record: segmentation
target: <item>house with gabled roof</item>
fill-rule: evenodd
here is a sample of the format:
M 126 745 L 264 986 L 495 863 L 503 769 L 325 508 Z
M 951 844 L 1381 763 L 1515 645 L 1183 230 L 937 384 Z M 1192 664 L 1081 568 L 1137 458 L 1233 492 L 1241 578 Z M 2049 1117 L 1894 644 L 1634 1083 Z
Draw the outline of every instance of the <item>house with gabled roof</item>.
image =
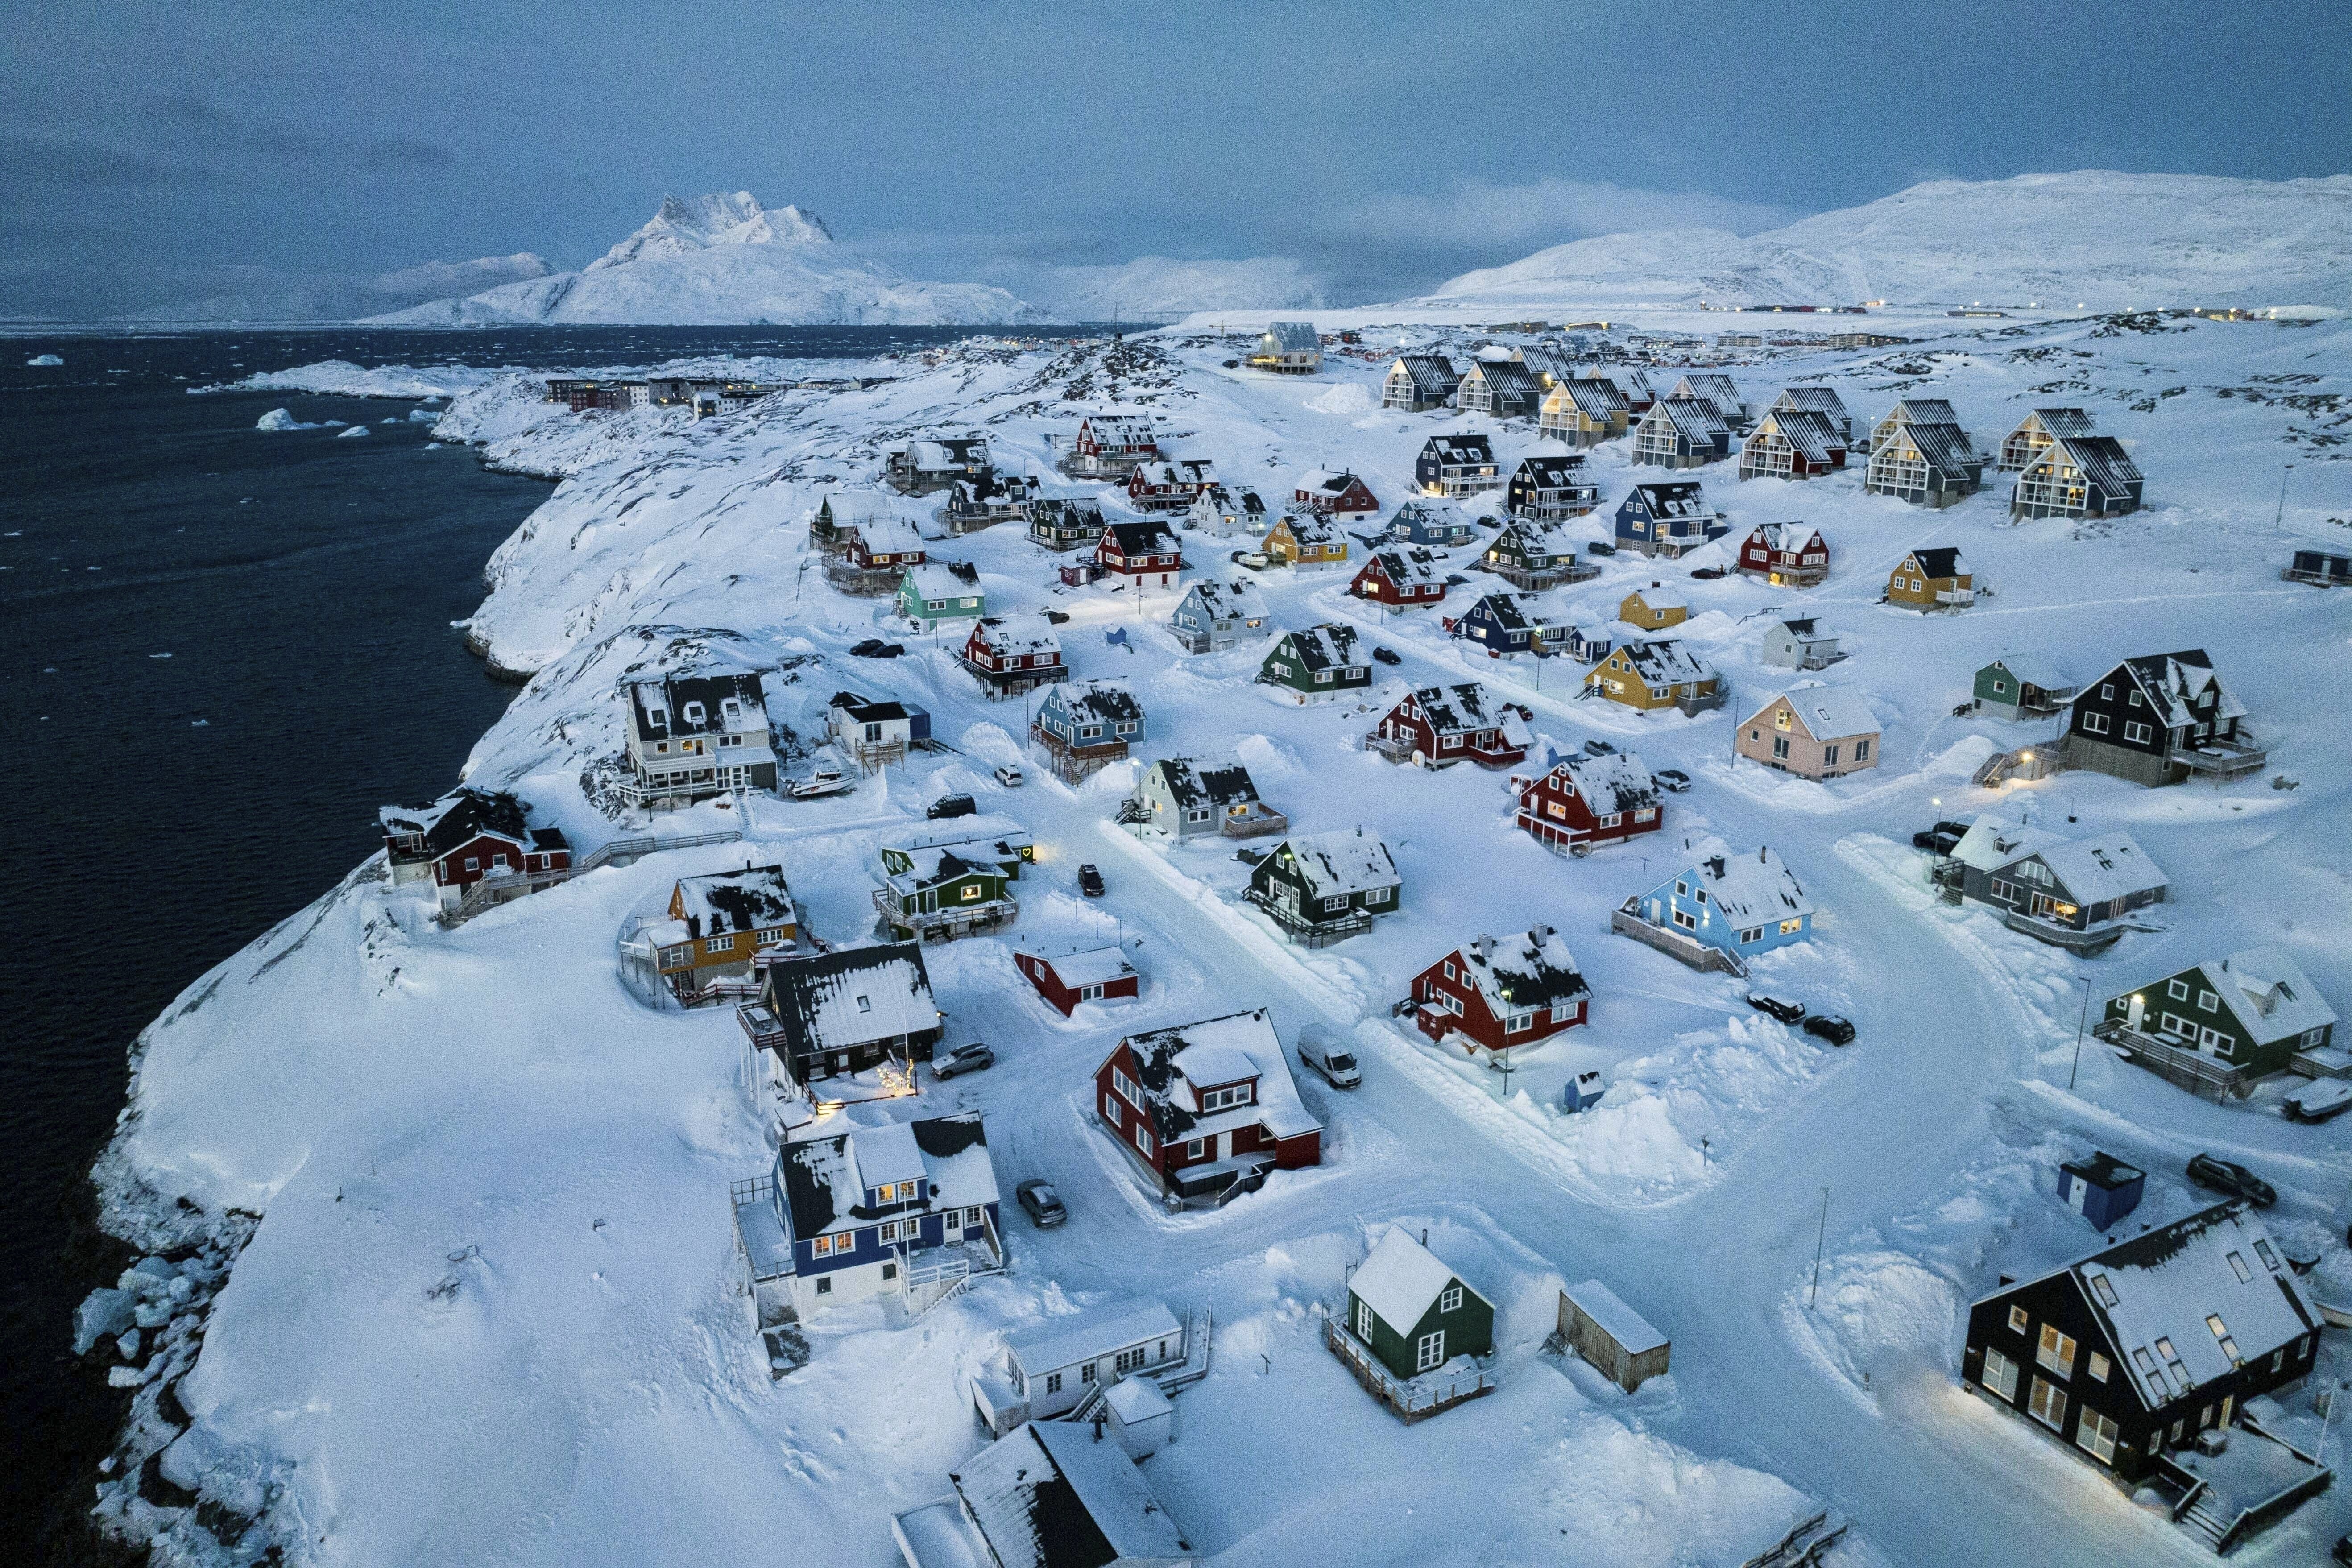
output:
M 2095 421 L 2085 409 L 2074 406 L 2036 407 L 2002 440 L 1996 466 L 2000 471 L 2020 471 L 2029 467 L 2034 458 L 2060 439 L 2096 435 Z
M 1636 366 L 1619 363 L 1588 367 L 1584 373 L 1587 377 L 1607 381 L 1625 398 L 1630 420 L 1637 423 L 1657 399 L 1644 371 Z
M 1637 586 L 1621 600 L 1616 618 L 1624 624 L 1646 630 L 1658 630 L 1685 622 L 1690 616 L 1689 600 L 1678 590 L 1665 590 L 1662 582 L 1654 580 L 1645 588 Z
M 1978 669 L 1972 684 L 1975 709 L 2013 721 L 2049 717 L 2064 711 L 2079 693 L 2082 687 L 2044 657 L 2031 655 L 2003 655 Z
M 1500 489 L 1504 483 L 1488 436 L 1480 432 L 1462 432 L 1430 437 L 1416 458 L 1415 481 L 1423 495 L 1443 499 L 1461 499 Z
M 1193 581 L 1170 617 L 1170 628 L 1185 651 L 1196 654 L 1219 650 L 1271 635 L 1271 612 L 1258 585 L 1244 577 L 1227 581 L 1203 577 Z
M 1142 415 L 1086 415 L 1066 448 L 1062 468 L 1073 479 L 1121 479 L 1140 464 L 1159 460 L 1162 455 L 1150 418 Z
M 976 622 L 961 655 L 962 663 L 992 697 L 1012 696 L 1068 679 L 1069 670 L 1054 625 L 1040 614 L 983 617 Z
M 825 1079 L 866 1071 L 883 1063 L 929 1061 L 942 1034 L 943 1016 L 935 1004 L 919 946 L 908 942 L 805 953 L 769 952 L 755 957 L 759 999 L 738 1006 L 738 1017 L 754 1056 L 751 1080 L 797 1089 Z
M 1032 542 L 1056 552 L 1087 549 L 1097 543 L 1107 523 L 1100 500 L 1090 498 L 1039 498 L 1029 504 L 1027 536 Z
M 1294 490 L 1294 504 L 1320 518 L 1352 521 L 1378 515 L 1380 504 L 1361 477 L 1346 470 L 1336 471 L 1318 468 L 1303 477 Z
M 1013 953 L 1016 967 L 1044 1000 L 1066 1016 L 1070 1016 L 1080 1003 L 1138 998 L 1140 975 L 1118 945 L 1081 949 L 1062 954 L 1048 954 L 1023 947 Z
M 1996 909 L 2008 927 L 2073 952 L 2101 952 L 2125 934 L 2132 912 L 2165 900 L 2169 884 L 2165 874 L 2127 833 L 2111 832 L 2074 839 L 2028 824 L 2004 812 L 1981 813 L 1937 871 L 1937 879 L 1966 900 Z
M 2084 435 L 2057 437 L 2035 455 L 2020 474 L 2012 489 L 2011 521 L 2053 518 L 2095 519 L 2126 514 L 2140 510 L 2145 480 L 2122 443 L 2110 436 Z
M 2308 1054 L 2330 1048 L 2337 1016 L 2289 953 L 2281 948 L 2265 945 L 2200 962 L 2112 996 L 2105 1001 L 2099 1036 L 2179 1083 L 2179 1056 L 2191 1053 L 2204 1070 L 2196 1076 L 2228 1094 L 2242 1094 L 2257 1080 L 2292 1070 L 2312 1071 L 2316 1059 Z
M 1706 500 L 1701 482 L 1695 480 L 1639 483 L 1632 487 L 1613 515 L 1613 531 L 1616 548 L 1635 550 L 1646 555 L 1676 558 L 1729 532 L 1729 528 Z
M 780 863 L 678 879 L 658 913 L 635 915 L 625 923 L 618 942 L 623 980 L 640 999 L 656 1005 L 693 1006 L 717 998 L 714 982 L 750 977 L 755 954 L 764 951 L 794 949 L 800 937 L 800 918 Z
M 882 884 L 873 896 L 880 918 L 893 941 L 944 942 L 992 930 L 1017 918 L 1020 905 L 1011 885 L 1015 879 L 1001 858 L 978 845 L 960 843 L 902 847 L 885 853 Z
M 1690 714 L 1722 705 L 1726 696 L 1719 675 L 1711 665 L 1677 638 L 1630 639 L 1614 648 L 1585 675 L 1585 685 L 1609 700 L 1643 711 L 1676 706 Z
M 1598 507 L 1599 490 L 1581 454 L 1554 454 L 1528 457 L 1515 468 L 1505 487 L 1505 513 L 1517 520 L 1542 523 L 1566 521 L 1591 513 Z
M 2229 1432 L 2248 1399 L 2294 1384 L 2312 1372 L 2323 1324 L 2320 1312 L 2262 1222 L 2241 1203 L 2229 1201 L 2116 1242 L 2059 1268 L 2000 1286 L 1971 1304 L 1960 1366 L 1964 1385 L 2016 1416 L 2031 1421 L 2127 1487 L 2159 1479 L 2176 1495 L 2210 1489 L 2169 1455 L 2210 1429 Z M 2265 1499 L 2228 1489 L 2216 1488 L 2220 1531 L 2242 1539 L 2237 1517 Z
M 1816 617 L 1778 618 L 1768 624 L 1759 646 L 1759 658 L 1767 664 L 1793 669 L 1807 670 L 1825 668 L 1846 657 L 1839 646 L 1839 636 Z
M 1482 595 L 1460 616 L 1443 622 L 1449 636 L 1478 646 L 1492 658 L 1511 658 L 1521 654 L 1551 655 L 1565 651 L 1577 628 L 1561 620 L 1529 594 L 1498 591 Z
M 1637 754 L 1621 750 L 1601 754 L 1574 753 L 1537 775 L 1515 775 L 1510 782 L 1517 799 L 1514 824 L 1548 847 L 1581 857 L 1600 848 L 1662 830 L 1666 817 L 1661 790 Z
M 1447 587 L 1443 559 L 1430 549 L 1404 546 L 1394 546 L 1371 551 L 1349 584 L 1350 594 L 1397 609 L 1442 602 Z
M 1842 445 L 1851 446 L 1853 439 L 1853 420 L 1838 393 L 1832 387 L 1820 384 L 1799 384 L 1785 387 L 1769 406 L 1767 412 L 1790 411 L 1819 414 L 1827 419 Z
M 1277 688 L 1301 704 L 1336 700 L 1370 686 L 1370 668 L 1355 627 L 1342 623 L 1327 623 L 1283 634 L 1263 660 L 1257 681 Z
M 1485 413 L 1497 419 L 1525 416 L 1535 414 L 1542 396 L 1542 387 L 1525 363 L 1508 359 L 1494 359 L 1479 356 L 1463 373 L 1454 393 L 1455 405 L 1465 412 Z
M 1916 398 L 1902 400 L 1873 427 L 1864 488 L 1869 493 L 1885 495 L 1937 509 L 1950 505 L 1980 489 L 1983 461 L 1948 400 Z
M 1125 1037 L 1100 1063 L 1094 1073 L 1097 1122 L 1164 1197 L 1211 1202 L 1262 1184 L 1267 1173 L 1319 1164 L 1321 1126 L 1303 1107 L 1269 1016 L 1263 1008 Z
M 1194 500 L 1185 516 L 1185 527 L 1218 537 L 1261 536 L 1267 531 L 1271 518 L 1265 504 L 1256 491 L 1244 488 L 1235 491 L 1220 483 L 1209 486 Z
M 844 566 L 858 574 L 881 574 L 887 583 L 893 586 L 907 568 L 927 561 L 927 547 L 911 520 L 887 514 L 866 515 L 850 526 L 844 550 Z
M 1191 1568 L 1193 1550 L 1124 1446 L 1103 1442 L 1083 1422 L 1024 1421 L 950 1474 L 952 1493 L 892 1517 L 892 1536 L 908 1568 Z
M 1482 934 L 1425 968 L 1412 982 L 1410 995 L 1418 1005 L 1414 1021 L 1425 1035 L 1441 1044 L 1456 1036 L 1465 1050 L 1499 1054 L 1539 1042 L 1587 1022 L 1591 991 L 1558 930 L 1541 924 L 1500 939 Z
M 1003 474 L 992 468 L 969 479 L 959 479 L 950 485 L 939 517 L 949 532 L 961 535 L 1008 521 L 1025 520 L 1028 505 L 1041 492 L 1041 482 L 1034 477 Z
M 1139 512 L 1158 513 L 1187 510 L 1204 490 L 1218 482 L 1213 463 L 1203 458 L 1141 462 L 1129 471 L 1127 482 L 1127 504 Z
M 1251 368 L 1289 374 L 1310 374 L 1321 369 L 1319 336 L 1311 321 L 1288 321 L 1271 322 L 1245 361 Z
M 1148 520 L 1114 521 L 1106 527 L 1097 542 L 1095 560 L 1101 570 L 1125 584 L 1139 587 L 1169 587 L 1178 581 L 1185 565 L 1178 536 L 1164 522 Z
M 1327 1325 L 1327 1341 L 1334 1328 L 1388 1373 L 1372 1391 L 1409 1420 L 1493 1389 L 1492 1379 L 1476 1375 L 1475 1363 L 1493 1352 L 1494 1305 L 1401 1226 L 1391 1226 L 1349 1278 L 1341 1321 Z M 1455 1395 L 1422 1400 L 1392 1386 L 1440 1373 L 1458 1363 L 1467 1363 Z M 1330 1346 L 1344 1360 L 1355 1360 L 1341 1342 Z
M 1265 911 L 1295 941 L 1307 947 L 1320 947 L 1369 930 L 1375 918 L 1395 912 L 1400 903 L 1401 881 L 1392 855 L 1378 835 L 1360 826 L 1286 838 L 1258 863 L 1252 872 L 1246 897 Z
M 1023 866 L 1035 862 L 1034 835 L 1012 818 L 992 815 L 975 815 L 910 823 L 884 836 L 877 847 L 886 872 L 898 873 L 912 869 L 919 851 L 931 848 L 950 848 L 969 862 L 994 864 L 1009 879 L 1018 880 Z
M 425 806 L 385 806 L 379 813 L 394 886 L 432 880 L 439 908 L 453 910 L 484 883 L 509 885 L 517 897 L 568 878 L 573 861 L 568 841 L 559 828 L 528 826 L 529 806 L 511 794 L 465 786 Z
M 1477 531 L 1459 510 L 1441 502 L 1415 499 L 1401 503 L 1381 537 L 1395 543 L 1444 549 L 1470 542 Z
M 617 792 L 631 804 L 657 811 L 747 788 L 773 791 L 776 784 L 776 762 L 760 674 L 748 672 L 629 681 L 625 687 L 628 775 L 617 784 Z
M 1162 758 L 1142 772 L 1129 810 L 1121 814 L 1120 821 L 1139 830 L 1160 833 L 1179 842 L 1204 837 L 1250 837 L 1287 830 L 1287 819 L 1262 800 L 1254 781 L 1237 755 Z
M 1707 857 L 1675 874 L 1628 903 L 1643 921 L 1740 960 L 1809 938 L 1814 903 L 1779 855 L 1761 846 L 1754 856 L 1728 853 Z
M 1683 375 L 1668 394 L 1668 397 L 1696 400 L 1708 405 L 1727 427 L 1735 431 L 1744 429 L 1749 422 L 1751 415 L 1748 403 L 1729 376 L 1724 374 L 1700 372 Z
M 1546 394 L 1538 408 L 1538 433 L 1582 450 L 1626 433 L 1630 424 L 1627 396 L 1612 382 L 1595 377 L 1574 377 L 1559 381 Z
M 1890 574 L 1885 602 L 1923 613 L 1957 612 L 1974 605 L 1976 595 L 1972 571 L 1957 547 L 1921 547 L 1906 553 Z
M 1382 407 L 1412 411 L 1421 411 L 1448 405 L 1462 377 L 1445 355 L 1407 353 L 1393 361 L 1383 381 Z
M 911 748 L 930 741 L 929 713 L 916 704 L 888 698 L 870 699 L 852 691 L 839 691 L 827 701 L 828 728 L 835 742 L 863 766 L 873 768 L 903 759 Z
M 2069 711 L 2065 740 L 2066 764 L 2152 786 L 2179 783 L 2193 775 L 2223 780 L 2257 771 L 2266 764 L 2267 753 L 2243 728 L 2248 710 L 2222 683 L 2203 649 L 2188 649 L 2126 659 L 2081 689 Z
M 1163 1377 L 1171 1383 L 1188 1372 L 1188 1329 L 1161 1302 L 1148 1298 L 1123 1296 L 1073 1312 L 1052 1315 L 1004 1333 L 998 1352 L 971 1381 L 975 1413 L 992 1435 L 1000 1435 L 1024 1421 L 1066 1416 L 1132 1377 L 1157 1387 Z
M 904 494 L 921 495 L 946 489 L 956 481 L 976 479 L 992 466 L 987 437 L 976 431 L 961 437 L 915 439 L 887 453 L 882 476 L 884 483 Z
M 1523 591 L 1538 591 L 1598 577 L 1601 569 L 1579 552 L 1577 542 L 1562 525 L 1514 518 L 1504 524 L 1475 563 L 1477 569 L 1496 574 Z
M 1489 768 L 1509 767 L 1525 759 L 1532 740 L 1528 710 L 1500 700 L 1479 682 L 1420 687 L 1407 692 L 1366 739 L 1367 747 L 1394 761 L 1441 769 L 1466 760 Z
M 1128 756 L 1131 744 L 1144 738 L 1145 715 L 1140 703 L 1123 682 L 1096 679 L 1054 686 L 1035 708 L 1029 738 L 1047 753 L 1056 775 L 1074 784 L 1111 762 Z
M 1825 415 L 1814 411 L 1777 409 L 1767 411 L 1742 444 L 1738 477 L 1743 480 L 1754 479 L 1806 479 L 1844 468 L 1847 454 L 1846 441 Z
M 1349 554 L 1348 541 L 1333 522 L 1320 516 L 1290 514 L 1278 521 L 1266 535 L 1261 548 L 1269 560 L 1279 564 L 1307 567 L 1345 563 Z
M 1759 524 L 1740 545 L 1735 569 L 1744 575 L 1776 586 L 1811 587 L 1825 580 L 1829 567 L 1829 548 L 1818 531 L 1801 523 Z
M 1775 769 L 1822 782 L 1878 766 L 1881 727 L 1864 693 L 1851 685 L 1811 682 L 1778 694 L 1741 723 L 1735 738 L 1735 753 Z
M 900 582 L 897 602 L 897 611 L 921 628 L 932 628 L 946 621 L 984 617 L 987 612 L 985 594 L 981 585 L 977 568 L 965 563 L 927 562 L 908 568 Z
M 1696 398 L 1670 396 L 1654 402 L 1633 428 L 1633 447 L 1630 460 L 1635 465 L 1682 468 L 1696 468 L 1730 456 L 1731 428 L 1711 404 Z

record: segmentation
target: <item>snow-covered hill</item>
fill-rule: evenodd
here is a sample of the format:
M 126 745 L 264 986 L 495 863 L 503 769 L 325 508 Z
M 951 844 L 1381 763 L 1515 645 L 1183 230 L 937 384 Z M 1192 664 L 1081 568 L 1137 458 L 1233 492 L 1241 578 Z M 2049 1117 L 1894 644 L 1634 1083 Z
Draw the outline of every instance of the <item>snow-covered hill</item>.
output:
M 541 323 L 710 325 L 1005 324 L 1043 320 L 1041 313 L 1003 289 L 983 285 L 917 281 L 836 241 L 818 218 L 793 206 L 767 210 L 748 191 L 685 199 L 666 196 L 655 218 L 589 266 L 369 318 L 376 325 L 504 325 Z
M 2282 182 L 2083 170 L 1990 182 L 1932 181 L 1855 208 L 1826 213 L 1749 238 L 1709 229 L 1609 235 L 1549 248 L 1509 265 L 1462 274 L 1418 302 L 1524 306 L 1686 303 L 1854 302 L 1877 298 L 1902 303 L 2026 302 L 2098 309 L 2200 305 L 2352 304 L 2352 174 Z
M 1146 256 L 1118 266 L 1055 268 L 1024 286 L 1024 293 L 1061 322 L 1180 319 L 1193 311 L 1311 310 L 1328 303 L 1318 279 L 1295 259 L 1282 257 L 1200 260 Z
M 140 321 L 341 321 L 400 310 L 419 304 L 541 278 L 553 270 L 544 258 L 529 251 L 461 261 L 430 261 L 368 277 L 307 277 L 271 271 L 259 273 L 230 291 L 136 311 L 122 319 Z

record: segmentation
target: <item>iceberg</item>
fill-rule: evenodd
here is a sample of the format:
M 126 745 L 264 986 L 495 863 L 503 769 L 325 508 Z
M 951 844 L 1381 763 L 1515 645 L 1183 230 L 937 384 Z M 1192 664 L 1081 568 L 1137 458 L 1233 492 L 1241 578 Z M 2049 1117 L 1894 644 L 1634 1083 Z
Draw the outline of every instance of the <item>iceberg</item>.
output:
M 340 431 L 337 438 L 348 438 L 355 437 L 365 437 L 371 434 L 370 427 L 362 423 Z
M 256 429 L 266 431 L 286 431 L 320 428 L 318 425 L 297 421 L 287 407 L 279 407 L 268 411 L 257 421 Z
M 61 357 L 53 353 L 43 353 L 26 361 L 28 367 L 41 368 L 61 366 L 64 363 Z

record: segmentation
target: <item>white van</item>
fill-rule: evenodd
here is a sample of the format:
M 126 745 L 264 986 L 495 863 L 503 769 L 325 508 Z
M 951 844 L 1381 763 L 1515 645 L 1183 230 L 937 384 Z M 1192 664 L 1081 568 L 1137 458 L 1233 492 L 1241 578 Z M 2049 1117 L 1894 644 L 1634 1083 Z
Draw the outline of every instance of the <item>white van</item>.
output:
M 1302 1063 L 1317 1071 L 1336 1089 L 1352 1089 L 1362 1081 L 1356 1060 L 1348 1045 L 1327 1026 L 1310 1023 L 1302 1027 L 1297 1040 L 1297 1052 Z

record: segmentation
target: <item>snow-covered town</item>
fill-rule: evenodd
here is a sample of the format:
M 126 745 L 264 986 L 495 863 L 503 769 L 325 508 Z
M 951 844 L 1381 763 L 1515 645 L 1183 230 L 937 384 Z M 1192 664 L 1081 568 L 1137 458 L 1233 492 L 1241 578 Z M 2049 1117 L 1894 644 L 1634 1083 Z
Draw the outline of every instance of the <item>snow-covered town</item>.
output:
M 138 1415 L 101 1514 L 193 1563 L 311 1533 L 341 1562 L 444 1561 L 504 1535 L 520 1561 L 688 1561 L 822 1542 L 819 1560 L 941 1564 L 1223 1562 L 1888 1563 L 2309 1561 L 2347 1526 L 2327 1391 L 2352 1375 L 2341 1044 L 2345 637 L 2339 479 L 2346 325 L 2152 312 L 1779 316 L 1743 342 L 1696 310 L 1495 327 L 1406 309 L 1039 342 L 983 338 L 854 367 L 730 361 L 522 372 L 307 365 L 258 385 L 419 399 L 438 439 L 560 482 L 494 559 L 468 641 L 524 686 L 442 800 L 385 805 L 383 854 L 188 992 L 142 1041 L 131 1110 L 100 1171 L 111 1223 L 158 1256 L 82 1309 L 82 1349 L 115 1339 Z M 204 1510 L 251 1521 L 227 1548 Z

